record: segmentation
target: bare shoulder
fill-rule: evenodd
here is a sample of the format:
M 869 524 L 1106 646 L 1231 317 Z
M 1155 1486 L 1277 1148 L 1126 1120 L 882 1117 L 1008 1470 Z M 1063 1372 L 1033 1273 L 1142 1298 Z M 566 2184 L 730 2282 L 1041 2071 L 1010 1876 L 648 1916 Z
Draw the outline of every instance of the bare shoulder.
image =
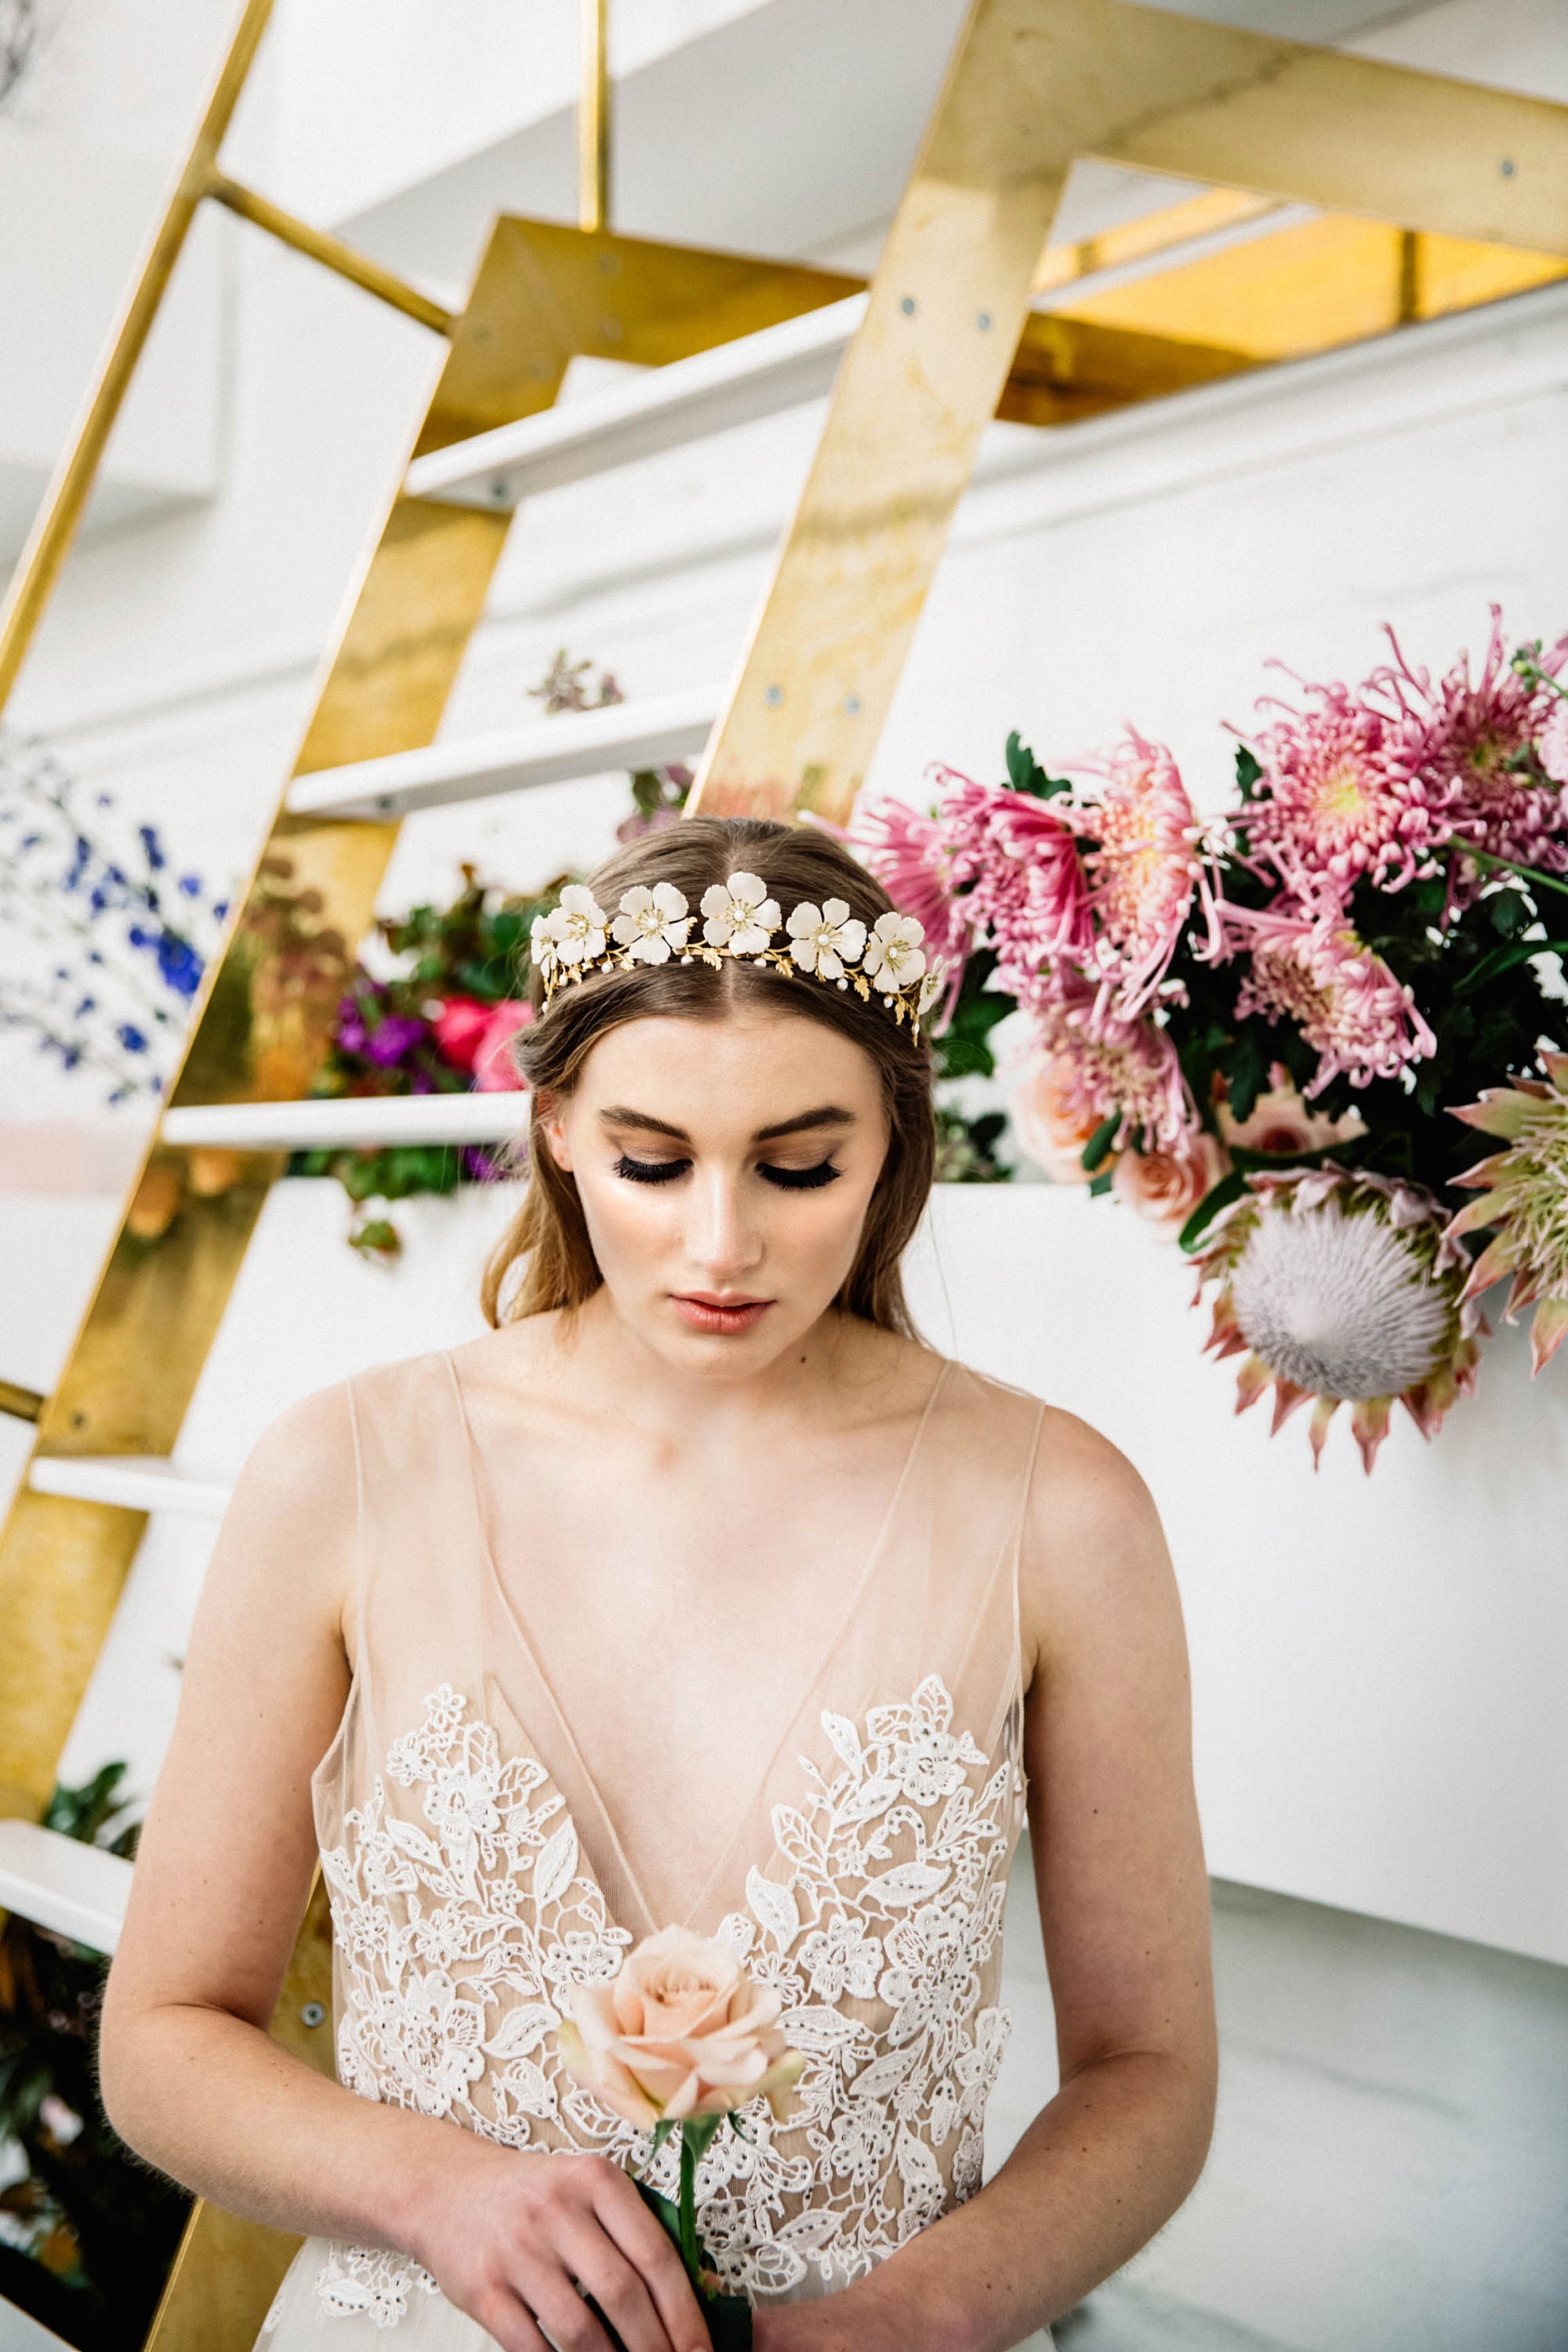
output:
M 201 1617 L 209 1624 L 260 1607 L 339 1626 L 350 1591 L 358 1496 L 353 1405 L 347 1383 L 301 1398 L 263 1431 L 238 1475 L 204 1584 Z
M 1020 1557 L 1020 1598 L 1026 1642 L 1038 1657 L 1072 1638 L 1098 1637 L 1112 1629 L 1124 1639 L 1139 1622 L 1180 1622 L 1174 1577 L 1157 1508 L 1144 1481 L 1128 1457 L 1090 1424 L 1067 1411 L 1046 1407 L 1027 1501 Z

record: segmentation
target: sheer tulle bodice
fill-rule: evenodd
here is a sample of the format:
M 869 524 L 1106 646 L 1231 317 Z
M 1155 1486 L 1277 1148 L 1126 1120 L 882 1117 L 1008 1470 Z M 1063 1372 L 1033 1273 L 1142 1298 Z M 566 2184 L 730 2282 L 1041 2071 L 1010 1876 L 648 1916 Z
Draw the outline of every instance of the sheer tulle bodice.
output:
M 698 2174 L 699 2227 L 729 2285 L 757 2302 L 823 2294 L 846 2285 L 980 2185 L 983 2116 L 1009 2028 L 997 1997 L 1005 1884 L 1025 1811 L 1016 1548 L 1041 1410 L 1032 1399 L 942 1364 L 870 1554 L 831 1614 L 781 1627 L 760 1673 L 754 1751 L 724 1759 L 719 1805 L 686 1882 L 701 1886 L 685 1924 L 728 1939 L 783 1997 L 784 2033 L 808 2060 L 784 2122 L 748 2110 L 748 2137 L 719 2134 Z M 649 2144 L 563 2073 L 552 2041 L 571 1985 L 611 1978 L 630 1944 L 659 1927 L 658 1855 L 627 1855 L 616 1829 L 616 1789 L 600 1787 L 557 1697 L 558 1685 L 499 1578 L 485 1532 L 477 1455 L 453 1360 L 433 1355 L 363 1376 L 349 1388 L 359 1494 L 358 1662 L 341 1727 L 313 1778 L 316 1821 L 334 1917 L 337 2073 L 356 2094 L 438 2116 L 520 2149 L 595 2149 L 640 2168 Z M 271 2352 L 353 2341 L 355 2329 L 399 2327 L 408 2346 L 472 2352 L 491 2341 L 405 2256 L 309 2240 L 282 2284 L 261 2342 Z M 666 2147 L 649 2177 L 673 2191 L 674 2148 Z

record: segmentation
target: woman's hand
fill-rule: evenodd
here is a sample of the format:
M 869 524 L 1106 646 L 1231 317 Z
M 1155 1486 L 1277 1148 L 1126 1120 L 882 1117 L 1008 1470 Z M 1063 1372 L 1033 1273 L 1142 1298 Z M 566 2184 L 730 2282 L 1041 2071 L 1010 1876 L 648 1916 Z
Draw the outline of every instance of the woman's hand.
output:
M 563 2352 L 611 2352 L 612 2340 L 583 2297 L 591 2294 L 627 2352 L 710 2352 L 710 2339 L 696 2296 L 676 2248 L 622 2168 L 608 2158 L 589 2155 L 505 2151 L 464 2133 L 450 2162 L 421 2184 L 407 2227 L 408 2250 L 432 2273 L 448 2300 L 489 2332 L 504 2352 L 544 2352 L 546 2338 Z

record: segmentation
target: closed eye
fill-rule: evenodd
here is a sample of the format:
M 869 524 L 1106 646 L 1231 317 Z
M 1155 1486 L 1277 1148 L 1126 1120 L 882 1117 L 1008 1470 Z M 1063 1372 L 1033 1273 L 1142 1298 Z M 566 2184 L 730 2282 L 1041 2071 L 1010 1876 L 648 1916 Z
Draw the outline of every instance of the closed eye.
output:
M 639 1183 L 658 1184 L 671 1181 L 687 1172 L 691 1163 L 688 1158 L 664 1161 L 647 1161 L 637 1160 L 624 1151 L 615 1162 L 615 1173 L 623 1180 Z
M 837 1181 L 843 1171 L 829 1160 L 804 1168 L 787 1168 L 758 1162 L 757 1172 L 765 1181 L 783 1189 L 816 1189 Z

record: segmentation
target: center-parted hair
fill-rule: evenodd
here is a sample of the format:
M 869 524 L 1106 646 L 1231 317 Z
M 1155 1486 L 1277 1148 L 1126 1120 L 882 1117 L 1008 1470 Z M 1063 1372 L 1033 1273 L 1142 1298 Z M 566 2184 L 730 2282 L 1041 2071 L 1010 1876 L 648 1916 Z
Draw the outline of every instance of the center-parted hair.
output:
M 930 1051 L 880 1005 L 833 988 L 799 984 L 742 961 L 726 960 L 721 967 L 677 961 L 599 972 L 560 992 L 513 1041 L 518 1067 L 531 1090 L 529 1174 L 522 1205 L 487 1267 L 481 1292 L 483 1309 L 492 1326 L 583 1304 L 602 1286 L 574 1176 L 558 1166 L 540 1132 L 540 1098 L 568 1096 L 594 1044 L 624 1022 L 650 1016 L 718 1020 L 741 1006 L 788 1011 L 833 1029 L 864 1049 L 877 1067 L 889 1125 L 889 1150 L 868 1208 L 858 1256 L 835 1306 L 887 1329 L 913 1333 L 902 1290 L 900 1260 L 922 1214 L 932 1181 L 935 1149 Z M 893 908 L 884 889 L 831 835 L 812 827 L 758 819 L 693 817 L 646 835 L 595 869 L 587 881 L 600 905 L 614 907 L 627 889 L 670 882 L 694 908 L 709 887 L 740 869 L 761 875 L 786 920 L 797 906 L 840 898 L 868 929 Z

